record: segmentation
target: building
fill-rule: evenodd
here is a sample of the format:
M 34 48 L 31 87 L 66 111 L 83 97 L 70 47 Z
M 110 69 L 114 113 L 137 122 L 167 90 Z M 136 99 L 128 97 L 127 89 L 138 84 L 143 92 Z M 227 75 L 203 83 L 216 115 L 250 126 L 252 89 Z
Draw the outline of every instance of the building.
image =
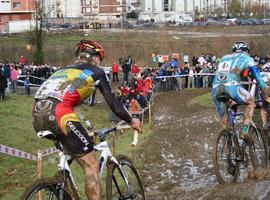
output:
M 204 12 L 213 12 L 215 9 L 220 8 L 224 10 L 225 11 L 227 11 L 229 0 L 141 0 L 141 2 L 140 9 L 142 13 L 148 13 L 157 14 L 163 12 L 168 12 L 189 13 L 193 13 L 197 7 L 199 11 Z M 268 8 L 270 4 L 270 0 L 239 0 L 243 7 L 244 7 L 249 4 L 257 3 L 261 5 L 266 5 Z
M 126 15 L 128 8 L 130 8 L 130 12 L 135 7 L 133 6 L 139 5 L 137 1 L 133 0 L 43 0 L 44 15 L 48 18 L 73 18 L 98 19 L 102 19 L 109 20 L 119 19 Z
M 33 18 L 35 11 L 35 0 L 1 0 L 0 3 L 0 30 L 6 29 L 5 28 L 6 23 L 10 21 L 27 20 L 33 19 Z
M 127 14 L 127 4 L 126 0 L 83 0 L 82 3 L 82 13 L 84 18 L 95 18 L 101 20 L 115 20 L 120 19 Z
M 82 13 L 81 0 L 42 0 L 43 10 L 44 14 L 46 18 L 78 18 L 82 17 Z

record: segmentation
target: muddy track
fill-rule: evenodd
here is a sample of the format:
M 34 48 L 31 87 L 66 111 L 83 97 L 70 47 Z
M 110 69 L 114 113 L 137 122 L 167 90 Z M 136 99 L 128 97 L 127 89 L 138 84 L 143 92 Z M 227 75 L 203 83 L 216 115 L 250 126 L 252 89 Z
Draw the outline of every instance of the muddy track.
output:
M 220 187 L 217 182 L 213 172 L 213 166 L 211 156 L 213 143 L 220 128 L 217 117 L 213 108 L 211 109 L 196 105 L 190 107 L 187 104 L 189 100 L 196 96 L 209 92 L 209 90 L 185 90 L 180 92 L 169 92 L 156 95 L 154 109 L 154 134 L 148 142 L 142 146 L 141 156 L 143 160 L 144 167 L 141 171 L 146 187 L 148 195 L 148 199 L 218 199 L 270 199 L 270 182 L 268 178 L 260 181 L 256 181 L 247 180 L 243 183 Z

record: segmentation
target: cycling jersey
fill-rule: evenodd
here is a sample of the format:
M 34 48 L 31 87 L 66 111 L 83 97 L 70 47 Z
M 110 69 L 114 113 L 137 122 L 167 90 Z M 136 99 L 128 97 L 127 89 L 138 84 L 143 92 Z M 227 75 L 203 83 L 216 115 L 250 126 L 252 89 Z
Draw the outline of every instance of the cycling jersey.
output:
M 213 81 L 213 88 L 217 88 L 220 84 L 224 84 L 225 86 L 236 85 L 240 85 L 240 73 L 248 68 L 251 74 L 256 80 L 259 84 L 260 89 L 266 88 L 266 85 L 259 75 L 259 71 L 257 70 L 256 65 L 253 59 L 248 55 L 244 53 L 237 53 L 233 54 L 225 55 L 221 60 L 218 66 L 217 72 L 215 77 Z
M 69 153 L 71 155 L 75 157 L 82 156 L 92 151 L 93 149 L 93 145 L 91 140 L 86 131 L 80 123 L 78 117 L 74 111 L 73 108 L 81 103 L 92 94 L 95 88 L 99 88 L 109 106 L 116 115 L 127 122 L 131 122 L 132 118 L 128 112 L 115 96 L 109 84 L 109 80 L 102 69 L 89 64 L 83 64 L 81 65 L 75 65 L 66 67 L 54 73 L 49 79 L 44 82 L 37 92 L 35 96 L 36 101 L 34 105 L 33 112 L 34 121 L 33 123 L 36 131 L 49 130 L 56 134 L 58 138 Z
M 116 98 L 109 84 L 109 80 L 105 74 L 103 70 L 95 66 L 87 64 L 79 65 L 70 66 L 56 72 L 40 87 L 35 96 L 35 99 L 44 99 L 48 97 L 55 98 L 63 102 L 64 101 L 66 106 L 70 107 L 74 107 L 82 102 L 94 91 L 95 87 L 99 88 L 105 99 L 114 113 L 116 113 L 119 117 L 127 122 L 131 122 L 131 117 L 127 111 L 123 106 Z

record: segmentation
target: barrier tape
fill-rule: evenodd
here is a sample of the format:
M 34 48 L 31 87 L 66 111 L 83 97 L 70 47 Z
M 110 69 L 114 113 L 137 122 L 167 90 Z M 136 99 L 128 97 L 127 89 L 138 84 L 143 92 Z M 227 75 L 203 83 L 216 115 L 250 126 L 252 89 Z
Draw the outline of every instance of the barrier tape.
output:
M 0 144 L 0 153 L 2 153 L 13 156 L 26 159 L 28 160 L 32 160 L 36 161 L 37 160 L 37 156 L 33 155 L 29 153 L 27 153 L 23 151 L 13 148 Z
M 36 87 L 40 87 L 41 85 L 29 83 L 31 84 L 28 85 Z M 24 84 L 24 81 L 20 80 L 18 80 L 16 81 Z
M 44 150 L 43 149 L 41 155 L 42 157 L 50 155 L 55 153 L 58 152 L 58 148 L 57 150 L 56 147 L 52 147 Z
M 167 78 L 174 78 L 185 77 L 189 77 L 188 73 L 187 75 L 176 75 L 164 76 L 160 76 L 154 77 L 158 79 Z M 192 77 L 203 76 L 213 76 L 217 74 L 214 73 L 208 73 L 196 74 L 194 73 Z
M 10 155 L 16 157 L 23 158 L 29 160 L 37 161 L 38 159 L 38 154 L 37 156 L 17 149 L 0 144 L 0 153 L 7 154 L 5 155 Z M 53 154 L 59 151 L 55 148 L 57 147 L 52 147 L 41 151 L 41 155 L 39 156 L 44 157 Z

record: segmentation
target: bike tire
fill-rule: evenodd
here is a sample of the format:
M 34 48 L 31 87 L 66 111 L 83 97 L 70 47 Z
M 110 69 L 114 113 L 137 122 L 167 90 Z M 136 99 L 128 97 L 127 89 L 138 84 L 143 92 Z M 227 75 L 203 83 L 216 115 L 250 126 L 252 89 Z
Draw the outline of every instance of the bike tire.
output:
M 217 139 L 214 145 L 214 149 L 212 157 L 214 167 L 214 171 L 218 181 L 221 184 L 232 183 L 236 182 L 239 175 L 239 161 L 237 161 L 237 157 L 239 157 L 239 153 L 240 151 L 239 146 L 240 145 L 236 144 L 237 137 L 235 137 L 236 135 L 229 130 L 227 129 L 223 129 L 225 130 L 220 131 L 218 135 Z M 220 147 L 222 151 L 227 149 L 223 148 L 227 148 L 228 152 L 232 152 L 229 154 L 235 154 L 233 159 L 230 158 L 230 163 L 228 157 L 228 156 L 232 157 L 233 156 L 227 154 L 225 158 L 225 159 L 220 154 L 219 156 Z M 220 160 L 225 160 L 224 162 L 225 167 L 221 166 Z M 231 171 L 233 170 L 233 172 L 227 172 L 229 171 L 229 165 Z M 223 147 L 220 145 L 224 144 L 225 146 Z M 224 174 L 225 174 L 228 173 L 225 178 Z
M 268 150 L 267 143 L 260 130 L 254 127 L 255 126 L 250 126 L 249 131 L 253 132 L 252 133 L 252 138 L 254 142 L 254 144 L 250 146 L 249 147 L 250 159 L 254 170 L 265 168 L 267 167 L 268 163 Z
M 21 200 L 34 200 L 39 199 L 34 195 L 38 195 L 39 191 L 42 196 L 42 200 L 46 200 L 45 196 L 43 196 L 43 192 L 46 191 L 48 191 L 50 195 L 54 195 L 55 196 L 57 200 L 59 199 L 59 195 L 58 194 L 59 192 L 57 184 L 59 183 L 58 179 L 39 179 L 27 188 L 21 198 Z M 63 200 L 73 200 L 72 196 L 68 188 L 64 188 L 63 196 Z
M 133 162 L 131 159 L 124 155 L 120 155 L 116 156 L 117 161 L 121 166 L 124 170 L 126 176 L 132 175 L 131 179 L 127 177 L 129 184 L 132 188 L 133 192 L 138 196 L 127 196 L 131 194 L 126 194 L 127 190 L 126 191 L 127 188 L 123 178 L 120 174 L 121 169 L 119 167 L 117 163 L 113 162 L 110 163 L 107 170 L 106 187 L 106 194 L 107 200 L 122 199 L 138 199 L 145 200 L 146 196 L 143 184 L 140 176 L 138 171 Z M 130 170 L 128 175 L 127 171 L 127 168 Z M 136 189 L 133 184 L 133 183 L 137 185 Z M 119 174 L 116 173 L 119 172 Z

